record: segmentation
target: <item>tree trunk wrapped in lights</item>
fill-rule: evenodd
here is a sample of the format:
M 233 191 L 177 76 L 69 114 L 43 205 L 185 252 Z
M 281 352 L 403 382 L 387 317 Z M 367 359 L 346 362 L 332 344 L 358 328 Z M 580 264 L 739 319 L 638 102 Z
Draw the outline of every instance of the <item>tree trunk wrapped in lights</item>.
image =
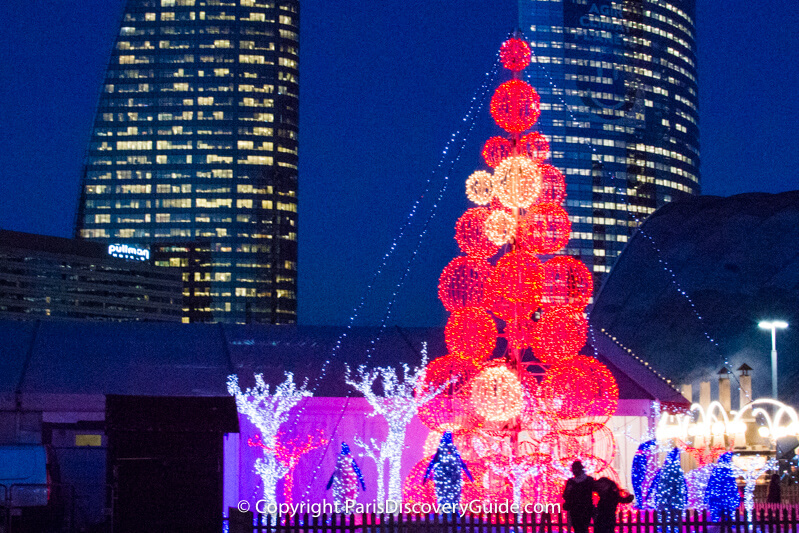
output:
M 284 463 L 278 456 L 279 447 L 278 436 L 280 426 L 288 420 L 290 412 L 304 397 L 309 397 L 313 394 L 306 390 L 306 382 L 298 389 L 295 385 L 292 373 L 286 372 L 284 381 L 275 387 L 274 393 L 270 392 L 270 386 L 265 382 L 262 374 L 255 374 L 255 386 L 242 391 L 236 375 L 229 375 L 227 383 L 227 391 L 235 397 L 238 411 L 247 416 L 260 432 L 258 444 L 263 450 L 263 457 L 256 459 L 255 471 L 262 478 L 263 498 L 267 505 L 277 503 L 277 482 L 291 472 L 290 463 Z
M 371 446 L 363 446 L 367 452 L 377 463 L 378 477 L 378 487 L 382 484 L 380 479 L 388 462 L 388 499 L 399 503 L 402 498 L 401 460 L 404 447 L 406 428 L 421 407 L 441 392 L 449 385 L 449 381 L 421 394 L 416 394 L 417 387 L 421 382 L 425 374 L 427 363 L 427 348 L 425 343 L 422 350 L 422 360 L 420 366 L 411 370 L 407 365 L 403 365 L 403 377 L 399 377 L 395 369 L 390 367 L 380 367 L 368 370 L 362 365 L 357 370 L 357 380 L 353 378 L 349 366 L 346 367 L 345 382 L 363 394 L 373 409 L 369 416 L 382 415 L 388 423 L 388 434 L 386 440 L 379 447 L 373 440 Z M 383 392 L 381 397 L 374 392 L 374 384 L 380 378 Z M 378 501 L 384 498 L 385 494 L 377 493 Z

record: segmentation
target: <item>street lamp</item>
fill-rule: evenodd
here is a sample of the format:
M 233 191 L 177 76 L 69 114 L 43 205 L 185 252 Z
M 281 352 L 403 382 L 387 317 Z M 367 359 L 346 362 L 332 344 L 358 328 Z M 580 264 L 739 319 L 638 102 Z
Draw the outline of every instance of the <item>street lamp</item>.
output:
M 771 354 L 772 378 L 772 396 L 774 400 L 778 400 L 777 373 L 777 361 L 776 338 L 776 329 L 784 329 L 788 327 L 787 322 L 781 321 L 762 321 L 758 324 L 761 329 L 769 329 L 771 332 L 772 347 Z

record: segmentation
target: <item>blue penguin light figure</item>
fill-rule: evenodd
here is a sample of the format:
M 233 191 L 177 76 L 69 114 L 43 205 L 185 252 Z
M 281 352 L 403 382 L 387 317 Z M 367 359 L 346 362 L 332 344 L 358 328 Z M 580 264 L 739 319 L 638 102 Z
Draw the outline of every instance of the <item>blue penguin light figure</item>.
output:
M 424 482 L 426 482 L 432 471 L 438 505 L 459 505 L 463 483 L 461 471 L 465 472 L 470 481 L 474 481 L 467 466 L 461 458 L 453 441 L 452 433 L 448 431 L 443 434 L 438 448 L 425 473 Z

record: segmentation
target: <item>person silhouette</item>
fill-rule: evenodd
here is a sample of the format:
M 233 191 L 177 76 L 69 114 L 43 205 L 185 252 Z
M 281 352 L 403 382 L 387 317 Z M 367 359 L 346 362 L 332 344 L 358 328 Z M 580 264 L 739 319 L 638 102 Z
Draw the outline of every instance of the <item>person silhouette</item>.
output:
M 571 468 L 573 475 L 567 482 L 563 494 L 564 508 L 568 513 L 569 520 L 574 530 L 574 533 L 587 533 L 594 511 L 593 497 L 594 485 L 595 482 L 593 478 L 585 474 L 583 464 L 579 461 L 573 461 Z
M 594 517 L 594 533 L 611 533 L 615 530 L 617 506 L 621 503 L 629 503 L 633 501 L 633 495 L 622 492 L 614 481 L 607 477 L 603 477 L 595 481 L 594 485 L 594 489 L 599 496 Z

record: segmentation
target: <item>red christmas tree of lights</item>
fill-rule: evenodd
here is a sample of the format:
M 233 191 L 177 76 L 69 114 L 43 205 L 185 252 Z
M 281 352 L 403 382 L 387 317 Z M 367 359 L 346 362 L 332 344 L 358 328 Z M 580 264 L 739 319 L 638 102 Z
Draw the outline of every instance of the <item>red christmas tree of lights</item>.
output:
M 570 256 L 554 255 L 566 246 L 572 226 L 562 205 L 566 190 L 564 175 L 546 161 L 550 145 L 541 133 L 530 131 L 540 115 L 540 96 L 519 74 L 530 64 L 531 50 L 527 42 L 515 36 L 501 45 L 500 60 L 513 76 L 497 88 L 490 102 L 491 117 L 508 135 L 488 138 L 481 153 L 488 168 L 475 171 L 466 182 L 466 197 L 480 207 L 469 208 L 457 222 L 455 238 L 464 255 L 454 258 L 442 271 L 437 294 L 450 314 L 445 332 L 449 354 L 432 361 L 418 393 L 449 383 L 440 394 L 418 411 L 420 419 L 431 429 L 431 438 L 443 431 L 452 431 L 465 461 L 478 474 L 468 488 L 472 497 L 492 502 L 507 496 L 544 503 L 558 501 L 571 461 L 581 459 L 590 473 L 618 478 L 611 466 L 617 448 L 613 436 L 606 424 L 618 405 L 618 387 L 610 371 L 597 360 L 580 354 L 588 336 L 585 310 L 592 293 L 592 277 L 585 265 Z M 406 479 L 405 498 L 418 501 L 430 500 L 431 495 L 419 486 L 419 467 Z M 497 474 L 507 470 L 513 465 L 513 476 Z M 523 474 L 521 465 L 529 465 L 530 471 Z

